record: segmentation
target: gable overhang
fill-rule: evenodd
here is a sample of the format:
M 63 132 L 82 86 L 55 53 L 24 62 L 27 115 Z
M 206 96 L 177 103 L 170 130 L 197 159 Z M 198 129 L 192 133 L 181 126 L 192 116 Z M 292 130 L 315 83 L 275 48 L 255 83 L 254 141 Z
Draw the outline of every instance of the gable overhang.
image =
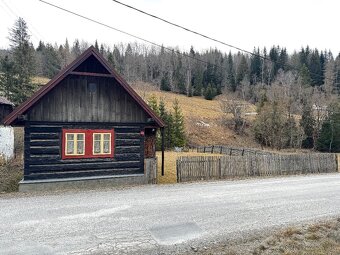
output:
M 111 68 L 109 64 L 103 56 L 92 46 L 88 49 L 70 64 L 61 71 L 44 86 L 31 96 L 30 98 L 20 105 L 13 111 L 4 119 L 4 125 L 11 125 L 15 124 L 19 117 L 23 115 L 45 95 L 50 91 L 69 75 L 78 74 L 74 70 L 82 63 L 88 58 L 92 55 L 103 65 L 108 72 L 108 74 L 96 74 L 99 76 L 111 77 L 115 79 L 123 88 L 137 103 L 154 121 L 156 126 L 161 128 L 165 127 L 165 123 L 154 112 L 147 104 L 128 84 L 116 71 Z

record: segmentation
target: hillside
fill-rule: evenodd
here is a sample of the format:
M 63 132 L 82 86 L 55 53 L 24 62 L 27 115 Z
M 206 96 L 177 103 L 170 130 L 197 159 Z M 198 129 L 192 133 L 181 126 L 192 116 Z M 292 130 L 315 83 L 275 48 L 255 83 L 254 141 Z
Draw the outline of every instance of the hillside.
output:
M 157 99 L 163 98 L 167 108 L 171 110 L 174 99 L 178 100 L 185 119 L 185 127 L 189 145 L 193 146 L 222 144 L 240 147 L 259 147 L 259 145 L 253 138 L 248 129 L 246 129 L 246 134 L 241 136 L 236 134 L 224 124 L 225 120 L 230 120 L 232 115 L 225 115 L 222 111 L 220 105 L 220 100 L 229 100 L 224 96 L 222 95 L 213 100 L 206 100 L 202 97 L 188 97 L 184 95 L 171 92 L 162 91 L 158 88 L 148 83 L 140 82 L 133 83 L 130 83 L 135 90 L 145 101 L 154 94 Z M 32 82 L 40 86 L 46 84 L 50 79 L 43 77 L 35 77 Z M 255 112 L 255 106 L 244 101 L 247 112 Z M 248 117 L 248 123 L 252 123 L 253 117 Z
M 187 96 L 170 92 L 161 91 L 157 88 L 147 83 L 138 82 L 132 84 L 133 87 L 142 98 L 146 101 L 151 95 L 155 95 L 158 99 L 162 97 L 166 105 L 167 109 L 171 109 L 174 100 L 177 98 L 185 118 L 185 128 L 189 143 L 189 145 L 195 146 L 199 145 L 226 144 L 234 146 L 247 147 L 259 147 L 259 146 L 246 129 L 246 134 L 242 136 L 236 134 L 224 125 L 224 118 L 231 120 L 231 115 L 225 115 L 222 111 L 220 105 L 220 99 L 227 100 L 224 96 L 220 96 L 213 100 L 212 101 L 206 100 L 202 97 L 187 97 Z M 241 102 L 246 104 L 246 111 L 251 112 L 255 111 L 255 106 L 247 103 L 248 102 Z M 248 120 L 251 124 L 252 117 L 249 117 Z

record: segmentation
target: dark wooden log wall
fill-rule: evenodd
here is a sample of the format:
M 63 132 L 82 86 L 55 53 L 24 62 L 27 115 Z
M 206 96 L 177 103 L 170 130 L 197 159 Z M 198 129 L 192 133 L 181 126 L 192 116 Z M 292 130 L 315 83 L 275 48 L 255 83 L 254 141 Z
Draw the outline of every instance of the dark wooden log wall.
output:
M 3 121 L 6 116 L 13 111 L 13 107 L 10 105 L 4 104 L 0 104 L 0 124 L 3 124 Z
M 32 121 L 70 122 L 121 122 L 146 123 L 149 117 L 145 111 L 138 105 L 128 93 L 126 93 L 114 78 L 104 77 L 94 77 L 86 76 L 70 75 L 57 86 L 40 100 L 27 114 L 27 120 Z M 90 83 L 95 83 L 96 87 L 94 92 Z
M 114 175 L 133 174 L 144 174 L 144 138 L 139 132 L 144 129 L 144 124 L 140 123 L 133 124 L 123 123 L 116 124 L 104 123 L 41 123 L 27 122 L 25 128 L 25 148 L 24 179 L 26 180 L 81 177 Z M 91 129 L 114 129 L 115 133 L 115 139 L 114 158 L 82 159 L 73 159 L 61 160 L 61 134 L 62 128 Z

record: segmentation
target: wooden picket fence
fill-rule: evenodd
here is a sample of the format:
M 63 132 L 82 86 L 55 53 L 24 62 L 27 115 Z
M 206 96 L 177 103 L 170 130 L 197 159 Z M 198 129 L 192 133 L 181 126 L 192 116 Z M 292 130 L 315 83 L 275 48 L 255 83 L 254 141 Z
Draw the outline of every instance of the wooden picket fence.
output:
M 265 155 L 249 156 L 183 156 L 178 158 L 176 163 L 177 171 L 177 182 L 217 179 L 252 176 L 264 176 L 287 175 L 305 174 L 314 173 L 322 173 L 337 172 L 338 168 L 337 163 L 337 158 L 336 154 L 327 153 L 316 153 L 314 154 Z
M 197 147 L 197 152 L 200 153 L 205 153 L 222 154 L 232 156 L 246 156 L 265 155 L 276 155 L 276 153 L 265 151 L 259 149 L 247 148 L 232 147 L 221 145 L 212 145 L 210 146 L 201 146 Z

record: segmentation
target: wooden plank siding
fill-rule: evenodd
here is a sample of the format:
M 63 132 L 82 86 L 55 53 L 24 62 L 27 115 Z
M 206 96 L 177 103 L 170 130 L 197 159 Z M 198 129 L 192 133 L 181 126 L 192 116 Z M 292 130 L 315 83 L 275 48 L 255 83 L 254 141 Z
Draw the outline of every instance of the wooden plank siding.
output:
M 144 174 L 144 137 L 140 135 L 140 131 L 144 129 L 144 124 L 140 123 L 135 124 L 127 123 L 69 123 L 27 122 L 25 129 L 25 153 L 24 176 L 25 180 L 43 179 L 50 178 L 59 178 L 78 177 L 112 175 L 135 174 Z M 62 141 L 62 128 L 71 129 L 114 129 L 115 134 L 114 141 L 115 139 L 114 158 L 70 159 L 62 159 L 61 145 Z
M 147 114 L 136 102 L 117 82 L 114 78 L 104 77 L 91 77 L 75 75 L 70 75 L 65 79 L 56 87 L 46 95 L 27 112 L 27 121 L 73 122 L 108 122 L 115 123 L 119 122 L 132 123 L 146 123 L 148 118 L 151 118 Z M 89 86 L 90 82 L 96 84 L 96 91 L 90 91 Z

